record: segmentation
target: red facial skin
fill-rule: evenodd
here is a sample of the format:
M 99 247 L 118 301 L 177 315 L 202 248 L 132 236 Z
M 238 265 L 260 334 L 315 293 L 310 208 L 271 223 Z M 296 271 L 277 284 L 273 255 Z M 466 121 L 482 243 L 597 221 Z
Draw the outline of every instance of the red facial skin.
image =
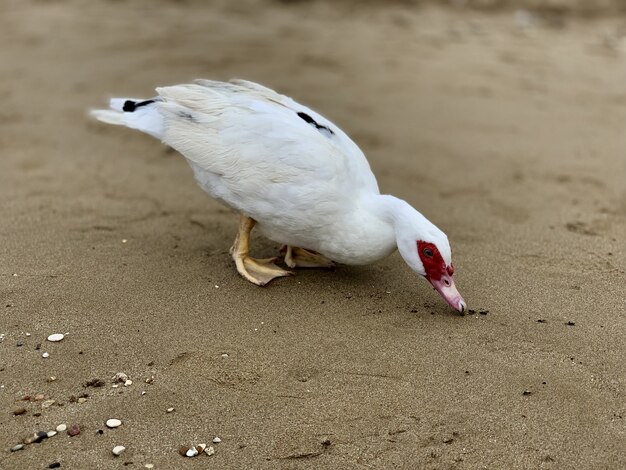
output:
M 417 243 L 417 250 L 426 272 L 426 278 L 439 281 L 446 272 L 451 276 L 455 270 L 452 266 L 447 267 L 437 247 L 432 243 L 430 243 L 419 240 Z
M 426 278 L 447 302 L 451 307 L 461 312 L 465 310 L 466 306 L 465 302 L 455 287 L 452 277 L 454 273 L 454 268 L 452 264 L 446 265 L 437 247 L 432 243 L 417 240 L 417 249 L 426 273 Z

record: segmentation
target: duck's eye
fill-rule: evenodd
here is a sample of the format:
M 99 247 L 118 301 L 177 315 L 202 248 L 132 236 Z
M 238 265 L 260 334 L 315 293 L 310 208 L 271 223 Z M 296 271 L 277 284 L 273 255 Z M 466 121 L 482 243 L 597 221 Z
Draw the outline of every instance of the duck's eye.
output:
M 423 251 L 423 253 L 426 257 L 431 258 L 433 257 L 433 251 L 429 248 L 425 248 Z

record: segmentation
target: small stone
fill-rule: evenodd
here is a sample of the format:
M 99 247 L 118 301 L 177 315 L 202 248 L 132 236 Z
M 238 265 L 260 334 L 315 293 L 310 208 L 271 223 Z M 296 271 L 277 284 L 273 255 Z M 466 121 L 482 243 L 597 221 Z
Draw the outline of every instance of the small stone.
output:
M 63 340 L 64 338 L 64 334 L 58 333 L 54 334 L 52 334 L 47 337 L 47 340 L 51 342 L 58 342 Z
M 73 437 L 79 435 L 81 431 L 79 425 L 75 424 L 71 426 L 70 426 L 67 432 L 68 435 Z
M 221 438 L 220 438 L 217 436 L 215 436 L 212 440 L 212 442 L 216 444 L 221 443 Z
M 57 431 L 48 431 L 47 433 L 47 437 L 49 438 L 55 436 L 57 433 Z
M 24 439 L 23 440 L 23 444 L 30 445 L 28 444 L 38 443 L 47 438 L 48 438 L 47 432 L 43 431 L 40 431 Z
M 19 408 L 13 411 L 13 415 L 15 415 L 16 416 L 25 414 L 27 410 L 24 408 Z
M 119 445 L 117 446 L 116 446 L 112 449 L 112 453 L 116 456 L 118 456 L 126 450 L 125 446 Z
M 148 463 L 144 465 L 145 468 L 150 469 L 154 468 L 154 464 Z
M 175 408 L 173 407 L 171 407 L 166 410 L 167 413 L 171 413 L 171 412 L 175 411 Z
M 87 398 L 83 397 L 81 397 L 77 399 L 77 402 L 80 404 L 82 404 L 86 402 L 87 400 Z
M 206 448 L 204 452 L 209 456 L 211 456 L 215 454 L 215 450 L 212 446 L 208 446 L 210 447 Z
M 44 400 L 45 396 L 44 394 L 39 394 L 35 395 L 34 399 L 35 401 L 39 401 Z
M 198 456 L 198 450 L 197 452 L 196 448 L 192 447 L 193 448 L 189 448 L 185 454 L 188 457 L 195 457 L 197 454 Z
M 17 347 L 20 347 L 24 345 L 24 342 L 22 341 L 17 341 L 16 344 Z
M 573 321 L 569 321 L 565 324 L 568 326 L 575 326 L 575 322 Z
M 220 356 L 223 358 L 227 358 L 230 356 L 226 353 L 224 353 Z
M 202 443 L 195 446 L 195 448 L 199 455 L 201 453 L 205 450 L 206 447 L 206 444 Z
M 32 334 L 28 332 L 26 333 L 25 334 L 26 337 L 30 337 L 31 335 Z
M 54 404 L 56 403 L 56 401 L 52 399 L 48 399 L 48 400 L 43 401 L 41 406 L 43 407 L 41 408 L 48 408 Z
M 22 450 L 26 447 L 25 446 L 24 444 L 18 444 L 11 448 L 11 452 L 15 452 L 21 450 Z
M 108 428 L 115 428 L 119 427 L 122 423 L 121 420 L 112 418 L 106 421 L 106 423 L 105 423 Z
M 59 462 L 53 462 L 47 467 L 51 469 L 57 468 L 59 468 L 61 467 L 61 463 Z
M 49 358 L 50 356 L 51 355 L 47 352 L 44 352 L 42 355 L 43 358 Z
M 47 380 L 48 384 L 49 383 L 53 382 L 57 380 L 57 377 L 55 376 L 50 376 Z
M 531 395 L 533 393 L 529 390 L 524 390 L 522 394 L 525 396 Z
M 112 378 L 113 383 L 124 383 L 129 379 L 128 375 L 122 372 L 117 372 Z
M 180 446 L 178 450 L 178 453 L 182 456 L 186 456 L 187 451 L 190 449 L 189 446 Z
M 446 444 L 451 444 L 454 440 L 453 438 L 447 438 L 442 441 Z
M 150 376 L 152 377 L 145 379 L 145 383 L 148 384 L 153 384 L 154 380 L 154 376 Z
M 124 386 L 127 386 L 125 387 L 132 385 L 133 381 L 132 383 L 132 380 L 129 379 L 124 382 Z

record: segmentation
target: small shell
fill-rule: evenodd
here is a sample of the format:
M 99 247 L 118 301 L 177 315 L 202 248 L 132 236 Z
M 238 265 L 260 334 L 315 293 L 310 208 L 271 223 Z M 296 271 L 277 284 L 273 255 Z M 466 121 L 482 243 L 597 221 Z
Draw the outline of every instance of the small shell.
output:
M 221 438 L 220 438 L 217 436 L 212 439 L 212 442 L 216 444 L 221 443 Z
M 47 437 L 49 438 L 55 436 L 57 433 L 57 431 L 48 431 L 47 433 Z
M 43 358 L 49 358 L 50 356 L 51 355 L 47 352 L 44 352 L 42 355 Z
M 60 424 L 56 427 L 56 431 L 58 432 L 62 432 L 67 430 L 67 425 L 65 424 Z
M 54 334 L 52 334 L 47 337 L 47 340 L 51 342 L 58 342 L 63 340 L 64 338 L 64 334 L 58 333 Z
M 115 428 L 119 427 L 122 423 L 122 421 L 118 419 L 108 419 L 105 424 L 109 428 Z
M 201 453 L 205 450 L 206 447 L 206 444 L 202 443 L 197 445 L 196 444 L 195 448 L 199 455 Z
M 112 449 L 112 453 L 117 456 L 118 456 L 126 450 L 125 446 L 119 445 L 117 446 L 116 446 Z
M 197 454 L 198 456 L 198 450 L 197 452 L 196 448 L 192 447 L 193 448 L 188 449 L 185 455 L 188 457 L 195 457 Z

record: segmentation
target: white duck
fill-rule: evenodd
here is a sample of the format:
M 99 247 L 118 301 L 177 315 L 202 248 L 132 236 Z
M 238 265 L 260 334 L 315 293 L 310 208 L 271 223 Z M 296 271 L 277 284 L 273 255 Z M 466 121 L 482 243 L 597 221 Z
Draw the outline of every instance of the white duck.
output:
M 275 278 L 293 274 L 273 264 L 275 259 L 254 259 L 249 254 L 250 233 L 255 226 L 268 238 L 286 246 L 285 263 L 288 267 L 331 267 L 334 261 L 351 265 L 363 265 L 382 259 L 397 249 L 411 269 L 429 281 L 451 307 L 461 312 L 467 308 L 454 283 L 449 242 L 445 234 L 406 202 L 390 195 L 381 195 L 375 178 L 363 153 L 353 141 L 334 124 L 310 109 L 261 85 L 241 80 L 226 82 L 198 80 L 193 84 L 156 88 L 158 96 L 150 100 L 111 99 L 111 110 L 93 110 L 92 115 L 104 122 L 126 126 L 150 134 L 180 152 L 188 161 L 200 186 L 212 196 L 240 213 L 240 225 L 231 252 L 239 273 L 249 281 L 262 286 Z

